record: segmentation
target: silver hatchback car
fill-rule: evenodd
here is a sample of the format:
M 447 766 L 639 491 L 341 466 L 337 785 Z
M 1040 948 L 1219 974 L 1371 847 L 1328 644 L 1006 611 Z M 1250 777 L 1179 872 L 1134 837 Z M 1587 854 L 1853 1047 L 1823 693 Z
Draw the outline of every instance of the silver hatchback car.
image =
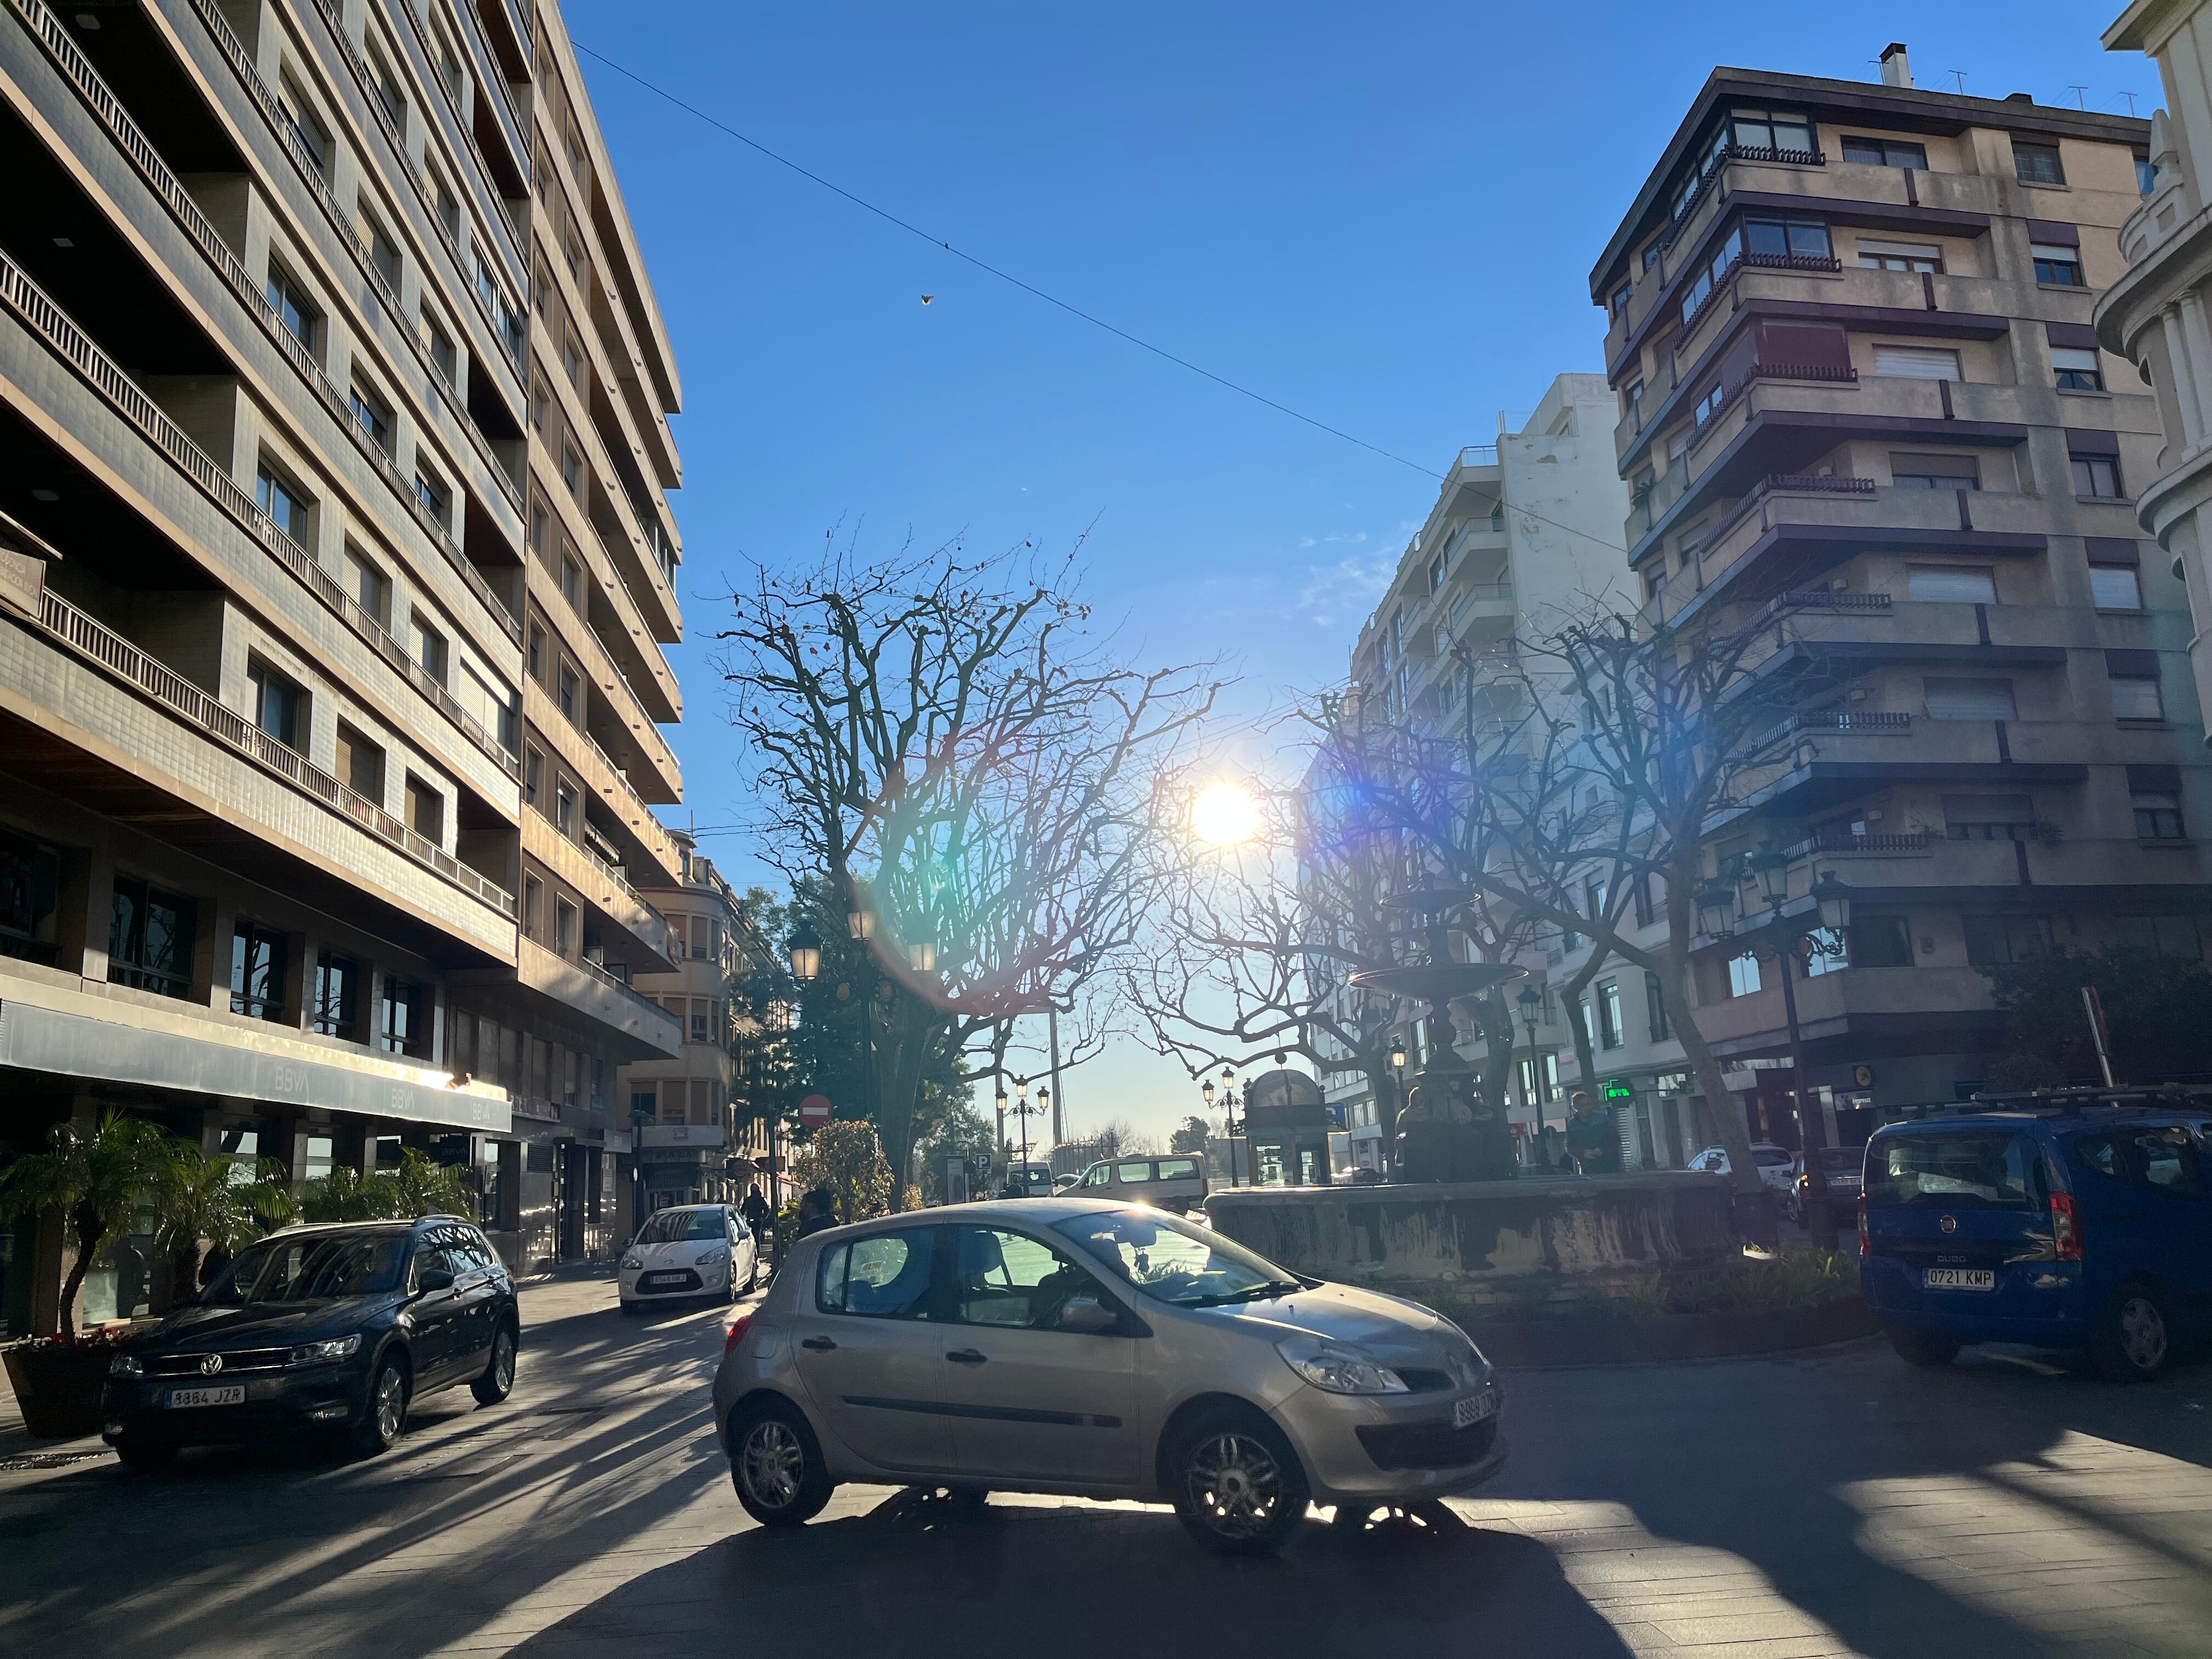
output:
M 741 1503 L 763 1525 L 798 1525 L 818 1513 L 839 1482 L 932 1486 L 973 1498 L 993 1489 L 1170 1502 L 1196 1537 L 1226 1553 L 1267 1552 L 1284 1541 L 1312 1503 L 1337 1505 L 1340 1519 L 1470 1490 L 1503 1467 L 1502 1392 L 1489 1364 L 1464 1332 L 1426 1308 L 1379 1293 L 1300 1278 L 1204 1227 L 1143 1206 L 1060 1198 L 966 1205 L 891 1217 L 816 1234 L 798 1244 L 760 1306 L 734 1324 L 714 1384 L 715 1421 Z

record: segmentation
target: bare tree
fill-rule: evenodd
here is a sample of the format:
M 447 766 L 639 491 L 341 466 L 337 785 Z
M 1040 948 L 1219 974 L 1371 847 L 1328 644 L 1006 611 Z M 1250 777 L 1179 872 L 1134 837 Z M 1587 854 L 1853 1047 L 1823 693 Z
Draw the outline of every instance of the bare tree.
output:
M 1012 1019 L 1073 1003 L 1134 941 L 1156 895 L 1157 866 L 1150 854 L 1181 787 L 1172 774 L 1219 688 L 1206 665 L 1141 671 L 1121 662 L 1092 633 L 1091 612 L 1076 594 L 1074 555 L 1052 564 L 1021 551 L 970 560 L 957 544 L 870 564 L 845 551 L 796 571 L 757 566 L 748 587 L 734 592 L 720 665 L 732 692 L 732 719 L 747 742 L 746 780 L 766 855 L 795 881 L 823 877 L 866 921 L 875 963 L 896 988 L 881 1023 L 873 1116 L 902 1181 L 911 1165 L 917 1087 L 932 1064 L 981 1042 L 999 1062 Z

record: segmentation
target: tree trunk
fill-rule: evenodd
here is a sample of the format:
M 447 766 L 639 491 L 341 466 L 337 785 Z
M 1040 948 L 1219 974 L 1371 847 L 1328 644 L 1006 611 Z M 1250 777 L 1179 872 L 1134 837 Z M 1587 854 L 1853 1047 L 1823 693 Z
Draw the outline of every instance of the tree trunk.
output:
M 902 1208 L 915 1144 L 916 1109 L 921 1083 L 931 1046 L 931 1033 L 902 1022 L 896 1040 L 887 1040 L 886 1050 L 878 1056 L 876 1126 L 892 1172 L 891 1210 Z
M 1602 946 L 1594 946 L 1583 965 L 1559 988 L 1564 1008 L 1575 1048 L 1580 1079 L 1579 1091 L 1595 1093 L 1598 1083 L 1595 1047 L 1583 1015 L 1582 994 L 1598 973 L 1607 954 Z
M 100 1248 L 106 1241 L 106 1232 L 96 1212 L 84 1206 L 73 1215 L 71 1230 L 78 1243 L 78 1252 L 63 1285 L 58 1312 L 59 1328 L 63 1334 L 73 1335 L 77 1330 L 76 1314 L 79 1295 Z
M 1660 975 L 1662 1006 L 1707 1103 L 1709 1116 L 1729 1161 L 1731 1187 L 1748 1204 L 1750 1224 L 1745 1230 L 1762 1241 L 1775 1237 L 1772 1198 L 1759 1174 L 1746 1128 L 1726 1086 L 1719 1064 L 1698 1029 L 1689 994 L 1691 966 L 1686 946 L 1691 935 L 1690 912 L 1694 891 L 1702 880 L 1701 861 L 1694 842 L 1673 860 L 1668 878 L 1668 951 Z
M 1512 1009 L 1502 992 L 1493 992 L 1474 1000 L 1469 1006 L 1477 1030 L 1485 1041 L 1485 1054 L 1476 1085 L 1481 1116 L 1497 1124 L 1496 1144 L 1486 1150 L 1486 1158 L 1496 1166 L 1497 1178 L 1510 1178 L 1518 1171 L 1506 1098 L 1514 1061 Z

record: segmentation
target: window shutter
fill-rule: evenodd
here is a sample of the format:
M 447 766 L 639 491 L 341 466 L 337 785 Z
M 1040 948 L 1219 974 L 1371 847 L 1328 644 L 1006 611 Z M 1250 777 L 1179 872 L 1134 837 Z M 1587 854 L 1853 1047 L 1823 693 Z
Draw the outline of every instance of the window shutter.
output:
M 2126 769 L 2128 786 L 2131 793 L 2179 793 L 2180 787 L 2180 768 L 2172 764 L 2130 764 Z
M 2087 349 L 2094 352 L 2100 348 L 2095 329 L 2089 325 L 2052 321 L 2045 324 L 2049 343 L 2054 347 Z
M 2087 561 L 2091 565 L 2138 566 L 2141 562 L 2140 544 L 2133 538 L 2119 538 L 2086 537 L 2084 542 Z
M 2009 680 L 1930 679 L 1923 684 L 1928 717 L 1937 720 L 2009 720 L 2017 719 L 2012 684 Z
M 2120 453 L 2118 433 L 2108 430 L 2065 428 L 2069 457 L 2118 457 Z
M 1978 568 L 1912 566 L 1908 572 L 1910 598 L 1914 601 L 1992 604 L 1996 602 L 1992 569 Z
M 2031 241 L 2078 248 L 2081 245 L 2079 226 L 2061 222 L 2049 222 L 2029 219 L 2027 223 Z
M 2108 674 L 2117 677 L 2155 677 L 2159 672 L 2158 653 L 2153 651 L 2138 649 L 2111 649 L 2105 653 Z

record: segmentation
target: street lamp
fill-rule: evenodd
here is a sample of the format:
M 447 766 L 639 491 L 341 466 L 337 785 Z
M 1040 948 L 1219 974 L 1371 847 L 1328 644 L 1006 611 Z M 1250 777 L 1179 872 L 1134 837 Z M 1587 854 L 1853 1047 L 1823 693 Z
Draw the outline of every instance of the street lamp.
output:
M 1817 903 L 1823 929 L 1840 935 L 1849 927 L 1851 909 L 1849 887 L 1838 881 L 1832 871 L 1826 871 L 1813 887 L 1812 895 Z
M 1212 1080 L 1209 1078 L 1202 1083 L 1200 1090 L 1202 1099 L 1206 1105 L 1210 1108 L 1214 1097 L 1215 1091 Z
M 865 943 L 872 939 L 874 933 L 874 918 L 872 913 L 860 902 L 856 896 L 848 896 L 847 919 L 849 935 L 853 940 Z
M 1773 842 L 1770 840 L 1761 842 L 1760 850 L 1747 860 L 1765 904 L 1771 910 L 1778 908 L 1787 899 L 1787 873 L 1790 860 L 1787 854 L 1777 850 Z
M 820 974 L 823 945 L 821 939 L 810 926 L 802 923 L 799 930 L 792 936 L 789 945 L 791 967 L 794 977 L 802 981 L 813 981 Z
M 1733 882 L 1717 882 L 1698 891 L 1693 896 L 1701 929 L 1708 937 L 1726 938 L 1734 933 L 1738 893 L 1736 886 Z
M 1232 1188 L 1239 1184 L 1236 1143 L 1237 1138 L 1236 1111 L 1237 1099 L 1232 1071 L 1225 1066 L 1222 1073 L 1224 1111 L 1224 1136 L 1229 1144 L 1229 1155 Z
M 1543 1151 L 1542 1136 L 1545 1129 L 1542 1091 L 1537 1043 L 1537 1028 L 1543 997 L 1532 985 L 1525 985 L 1516 999 L 1522 1012 L 1522 1021 L 1528 1034 L 1530 1049 L 1528 1079 L 1528 1091 L 1535 1115 L 1535 1129 L 1540 1158 Z
M 917 973 L 933 973 L 936 966 L 936 946 L 933 941 L 923 940 L 910 944 L 908 948 L 908 957 L 910 968 Z

